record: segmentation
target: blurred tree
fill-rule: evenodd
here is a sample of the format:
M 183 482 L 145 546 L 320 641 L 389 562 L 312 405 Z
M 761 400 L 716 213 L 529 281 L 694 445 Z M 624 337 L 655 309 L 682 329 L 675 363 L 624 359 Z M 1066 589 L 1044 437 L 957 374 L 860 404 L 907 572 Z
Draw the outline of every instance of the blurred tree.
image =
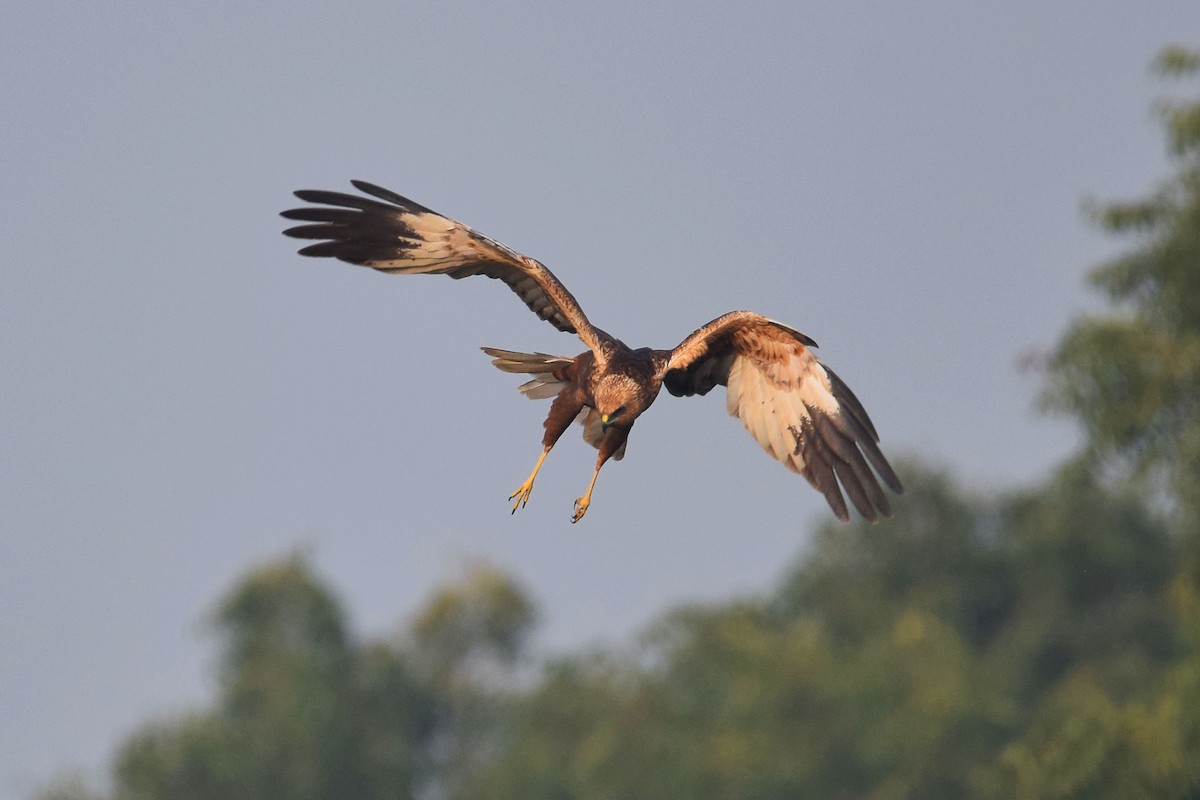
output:
M 220 604 L 214 620 L 222 647 L 219 700 L 215 709 L 172 722 L 150 725 L 129 739 L 118 758 L 115 795 L 122 800 L 221 800 L 398 798 L 443 790 L 468 763 L 465 743 L 475 741 L 475 731 L 483 731 L 489 699 L 469 679 L 490 656 L 509 664 L 518 657 L 525 630 L 533 617 L 532 606 L 510 579 L 483 568 L 435 596 L 408 636 L 397 642 L 355 646 L 346 632 L 344 611 L 301 557 L 292 557 L 258 570 L 241 583 Z
M 510 578 L 494 568 L 482 566 L 476 568 L 460 583 L 437 592 L 413 624 L 414 641 L 429 670 L 447 680 L 466 678 L 465 671 L 481 678 L 481 673 L 506 669 L 514 664 L 522 652 L 536 615 L 532 604 Z
M 908 464 L 903 475 L 909 488 L 890 522 L 824 527 L 797 566 L 766 596 L 667 614 L 643 639 L 639 650 L 576 654 L 547 664 L 538 680 L 523 680 L 511 668 L 521 662 L 534 608 L 508 577 L 485 568 L 434 594 L 404 635 L 388 643 L 353 644 L 339 606 L 298 558 L 257 571 L 232 591 L 215 615 L 223 651 L 219 700 L 214 710 L 146 728 L 127 742 L 118 764 L 117 798 L 431 798 L 462 800 L 648 798 L 835 798 L 1183 797 L 1200 782 L 1200 592 L 1177 572 L 1178 541 L 1133 491 L 1114 490 L 1075 464 L 1038 489 L 990 500 L 969 496 L 946 476 Z
M 82 775 L 75 773 L 65 773 L 58 777 L 37 793 L 36 800 L 103 800 L 103 796 L 92 789 Z
M 1134 239 L 1136 246 L 1127 254 L 1092 271 L 1091 280 L 1115 304 L 1114 313 L 1085 316 L 1072 325 L 1050 358 L 1046 406 L 1075 415 L 1084 425 L 1094 455 L 1120 455 L 1144 473 L 1165 475 L 1174 498 L 1188 506 L 1192 520 L 1200 519 L 1200 101 L 1165 102 L 1160 108 L 1177 174 L 1146 199 L 1096 207 L 1091 213 L 1102 229 Z M 1200 76 L 1200 51 L 1169 47 L 1159 58 L 1156 66 L 1163 76 L 1194 78 Z M 1200 538 L 1200 531 L 1193 527 L 1189 535 Z
M 524 651 L 526 640 L 537 614 L 532 604 L 511 578 L 492 567 L 478 566 L 459 582 L 436 592 L 413 622 L 407 648 L 425 683 L 436 698 L 434 735 L 429 739 L 433 780 L 431 785 L 437 795 L 453 794 L 488 754 L 506 708 L 503 691 Z
M 1137 246 L 1124 256 L 1093 270 L 1091 280 L 1115 305 L 1111 313 L 1080 318 L 1069 329 L 1050 359 L 1045 404 L 1078 417 L 1088 436 L 1088 457 L 1079 470 L 1095 469 L 1120 458 L 1142 491 L 1164 489 L 1172 512 L 1176 548 L 1146 545 L 1146 516 L 1128 501 L 1115 535 L 1097 535 L 1098 514 L 1067 515 L 1052 505 L 1025 509 L 1021 541 L 1034 547 L 1027 562 L 1043 566 L 1046 550 L 1075 567 L 1058 583 L 1043 574 L 1040 606 L 1053 613 L 1065 602 L 1086 610 L 1072 620 L 1049 612 L 1046 627 L 1059 629 L 1040 658 L 1042 681 L 1060 672 L 1064 679 L 1044 685 L 1048 692 L 1024 737 L 1006 750 L 1005 787 L 1016 796 L 1074 797 L 1200 797 L 1200 478 L 1200 100 L 1164 102 L 1160 108 L 1177 174 L 1145 200 L 1095 207 L 1093 217 L 1104 230 L 1134 238 Z M 1200 51 L 1175 47 L 1164 50 L 1155 66 L 1164 77 L 1200 78 Z
M 355 775 L 342 773 L 349 765 L 349 746 L 355 741 L 345 711 L 351 701 L 351 678 L 356 665 L 344 625 L 344 613 L 337 601 L 321 586 L 302 559 L 295 557 L 258 571 L 225 599 L 216 613 L 217 630 L 224 640 L 224 656 L 221 663 L 222 723 L 241 740 L 235 750 L 241 762 L 254 765 L 250 773 L 237 776 L 243 790 L 254 783 L 253 797 L 319 798 L 341 794 L 348 797 L 362 794 Z
M 877 525 L 828 526 L 776 591 L 762 599 L 676 611 L 657 624 L 637 658 L 576 657 L 550 665 L 543 679 L 516 707 L 493 756 L 463 785 L 462 800 L 489 798 L 869 798 L 873 799 L 1041 796 L 1057 777 L 1027 766 L 1024 757 L 1075 745 L 1052 738 L 1074 720 L 1102 719 L 1114 709 L 1133 720 L 1110 728 L 1113 733 L 1145 731 L 1147 690 L 1174 671 L 1185 648 L 1168 604 L 1177 550 L 1163 523 L 1147 512 L 1134 493 L 1114 493 L 1092 480 L 1089 472 L 1071 467 L 1041 489 L 986 502 L 967 496 L 946 477 L 910 466 L 905 471 L 906 493 L 893 520 Z M 1130 785 L 1179 786 L 1186 741 L 1163 739 L 1171 748 L 1155 763 L 1125 763 L 1126 780 L 1108 794 L 1105 773 L 1078 766 L 1093 797 L 1123 797 Z M 1087 727 L 1076 739 L 1110 755 L 1129 743 L 1096 740 L 1103 731 Z M 1166 732 L 1171 706 L 1162 703 L 1154 718 Z M 1145 740 L 1129 752 L 1139 756 L 1156 743 Z M 1107 756 L 1094 763 L 1111 770 Z
M 214 622 L 224 650 L 220 665 L 221 700 L 216 711 L 194 715 L 178 722 L 149 727 L 128 742 L 118 762 L 118 798 L 287 798 L 364 797 L 367 781 L 356 766 L 357 722 L 349 712 L 355 705 L 357 658 L 348 641 L 341 607 L 318 582 L 302 559 L 294 557 L 260 570 L 239 585 L 219 606 Z

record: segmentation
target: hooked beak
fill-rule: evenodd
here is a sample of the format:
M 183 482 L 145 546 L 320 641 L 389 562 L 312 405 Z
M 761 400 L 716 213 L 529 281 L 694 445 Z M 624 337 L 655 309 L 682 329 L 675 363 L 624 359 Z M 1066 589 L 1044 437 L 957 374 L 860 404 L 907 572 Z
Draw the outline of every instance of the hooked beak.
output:
M 607 414 L 603 414 L 600 419 L 602 428 L 602 431 L 607 431 L 611 424 L 611 417 Z

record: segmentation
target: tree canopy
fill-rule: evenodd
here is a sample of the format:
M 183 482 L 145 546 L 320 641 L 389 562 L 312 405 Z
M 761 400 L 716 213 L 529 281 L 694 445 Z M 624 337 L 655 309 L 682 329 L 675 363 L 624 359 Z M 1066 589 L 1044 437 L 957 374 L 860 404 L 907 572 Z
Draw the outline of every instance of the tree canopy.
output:
M 1127 253 L 1092 270 L 1089 281 L 1110 300 L 1109 310 L 1075 320 L 1050 358 L 1046 406 L 1072 415 L 1084 425 L 1092 457 L 1120 457 L 1150 478 L 1165 477 L 1174 500 L 1187 505 L 1189 518 L 1196 520 L 1200 507 L 1200 345 L 1200 97 L 1162 102 L 1159 107 L 1176 173 L 1144 199 L 1093 206 L 1090 216 L 1102 229 L 1133 242 Z M 1200 77 L 1200 52 L 1170 47 L 1159 56 L 1156 69 L 1165 77 L 1183 80 Z

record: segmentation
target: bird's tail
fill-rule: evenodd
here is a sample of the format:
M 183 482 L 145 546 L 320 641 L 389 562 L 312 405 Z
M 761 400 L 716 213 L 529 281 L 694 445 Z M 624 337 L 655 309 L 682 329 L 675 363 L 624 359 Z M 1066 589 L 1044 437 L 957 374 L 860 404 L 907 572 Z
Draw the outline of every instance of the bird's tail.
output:
M 556 396 L 568 383 L 564 374 L 565 369 L 575 363 L 573 358 L 536 353 L 524 353 L 482 346 L 483 351 L 493 358 L 492 364 L 502 371 L 511 373 L 534 374 L 534 378 L 518 387 L 519 391 L 531 399 L 547 399 Z

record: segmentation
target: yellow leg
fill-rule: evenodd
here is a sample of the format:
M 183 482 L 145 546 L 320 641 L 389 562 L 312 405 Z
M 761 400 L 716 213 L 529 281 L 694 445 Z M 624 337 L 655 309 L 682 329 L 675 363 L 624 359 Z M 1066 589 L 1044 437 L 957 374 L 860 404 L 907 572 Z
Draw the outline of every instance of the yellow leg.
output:
M 509 497 L 509 500 L 515 500 L 511 513 L 515 514 L 516 509 L 525 505 L 531 493 L 535 479 L 550 449 L 546 448 L 539 457 L 532 472 L 522 485 Z
M 575 501 L 575 510 L 571 521 L 574 523 L 578 522 L 586 513 L 590 504 L 591 497 L 602 463 L 598 463 L 593 474 L 586 493 Z

